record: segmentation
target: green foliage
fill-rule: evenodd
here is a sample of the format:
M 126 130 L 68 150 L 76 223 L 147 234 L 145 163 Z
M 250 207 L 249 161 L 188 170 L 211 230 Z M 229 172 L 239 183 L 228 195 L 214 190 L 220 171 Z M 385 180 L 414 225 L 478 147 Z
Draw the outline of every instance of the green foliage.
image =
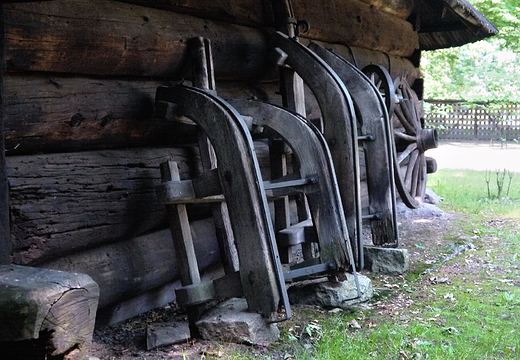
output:
M 472 4 L 489 20 L 499 29 L 499 34 L 489 39 L 455 48 L 443 49 L 424 53 L 421 66 L 425 79 L 425 98 L 434 99 L 443 99 L 466 100 L 473 102 L 485 101 L 495 103 L 520 103 L 520 81 L 517 76 L 520 72 L 520 8 L 517 4 L 517 0 L 473 0 Z

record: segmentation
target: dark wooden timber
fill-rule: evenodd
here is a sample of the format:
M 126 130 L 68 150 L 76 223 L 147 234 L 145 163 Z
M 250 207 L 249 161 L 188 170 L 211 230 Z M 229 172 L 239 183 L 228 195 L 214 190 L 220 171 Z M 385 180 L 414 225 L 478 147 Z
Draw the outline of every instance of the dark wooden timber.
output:
M 6 170 L 4 126 L 4 87 L 3 83 L 5 64 L 5 51 L 4 16 L 4 5 L 0 3 L 0 264 L 9 264 L 11 260 L 11 247 L 9 213 L 9 190 Z
M 100 289 L 99 307 L 104 308 L 108 306 L 158 288 L 180 278 L 179 269 L 175 261 L 176 255 L 170 232 L 167 228 L 134 238 L 130 238 L 111 244 L 105 244 L 101 246 L 63 256 L 42 264 L 41 267 L 65 271 L 87 273 L 96 281 Z M 213 222 L 210 218 L 190 222 L 194 247 L 200 272 L 219 261 L 219 252 Z
M 161 226 L 167 227 L 164 206 L 157 203 L 154 187 L 160 183 L 159 164 L 170 159 L 178 162 L 181 168 L 181 178 L 190 177 L 190 171 L 196 171 L 198 160 L 191 156 L 188 148 L 140 148 L 127 150 L 112 150 L 27 156 L 12 156 L 7 158 L 8 172 L 11 188 L 11 203 L 13 223 L 12 237 L 13 241 L 13 260 L 15 264 L 33 265 L 71 253 L 103 244 L 133 237 Z
M 217 78 L 249 80 L 269 77 L 269 72 L 264 68 L 267 49 L 264 31 L 250 27 L 202 19 L 197 17 L 112 1 L 92 0 L 57 0 L 49 2 L 5 5 L 7 52 L 7 69 L 14 70 L 117 76 L 132 76 L 189 77 L 187 40 L 196 36 L 203 36 L 212 40 L 215 46 L 214 57 Z

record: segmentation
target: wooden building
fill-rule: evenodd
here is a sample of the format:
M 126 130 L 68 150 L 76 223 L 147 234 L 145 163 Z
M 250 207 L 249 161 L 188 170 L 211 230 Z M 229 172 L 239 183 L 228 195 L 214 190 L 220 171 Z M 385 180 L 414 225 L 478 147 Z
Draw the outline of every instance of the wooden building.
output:
M 3 82 L 0 171 L 0 262 L 88 273 L 100 286 L 100 323 L 115 322 L 170 301 L 178 274 L 164 207 L 157 202 L 154 187 L 160 183 L 159 163 L 172 159 L 179 164 L 181 179 L 191 178 L 202 172 L 195 127 L 189 123 L 169 123 L 154 118 L 154 99 L 158 86 L 191 82 L 188 58 L 188 40 L 194 37 L 211 39 L 217 91 L 223 99 L 236 100 L 258 99 L 281 105 L 278 68 L 272 60 L 271 36 L 280 23 L 276 2 L 264 0 L 152 0 L 54 0 L 35 2 L 14 2 L 3 5 L 3 43 L 5 67 Z M 419 68 L 421 51 L 461 45 L 493 35 L 497 30 L 465 0 L 347 0 L 325 1 L 291 0 L 291 4 L 301 43 L 307 45 L 312 41 L 332 49 L 360 69 L 372 64 L 381 65 L 395 78 L 404 78 L 421 100 L 423 85 Z M 207 269 L 220 259 L 210 206 L 192 203 L 188 208 L 199 266 Z M 312 98 L 306 105 L 308 118 L 320 117 Z M 259 158 L 266 169 L 268 160 L 259 148 Z

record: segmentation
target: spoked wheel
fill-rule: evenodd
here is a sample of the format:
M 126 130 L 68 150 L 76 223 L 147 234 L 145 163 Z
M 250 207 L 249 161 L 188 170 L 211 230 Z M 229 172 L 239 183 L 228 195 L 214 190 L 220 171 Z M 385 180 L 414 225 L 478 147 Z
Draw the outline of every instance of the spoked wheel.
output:
M 384 100 L 387 111 L 389 115 L 393 114 L 394 109 L 396 105 L 396 95 L 393 82 L 389 73 L 383 66 L 377 65 L 372 64 L 367 66 L 362 69 L 362 72 L 367 76 L 380 92 L 382 97 Z
M 411 208 L 418 208 L 423 201 L 425 192 L 427 179 L 427 159 L 424 153 L 426 150 L 438 147 L 438 135 L 436 129 L 425 129 L 421 123 L 419 112 L 417 107 L 419 103 L 417 95 L 411 88 L 406 80 L 400 77 L 395 80 L 394 85 L 397 97 L 401 100 L 395 107 L 391 120 L 393 129 L 395 150 L 394 155 L 395 177 L 395 181 L 397 189 L 401 198 L 406 205 Z

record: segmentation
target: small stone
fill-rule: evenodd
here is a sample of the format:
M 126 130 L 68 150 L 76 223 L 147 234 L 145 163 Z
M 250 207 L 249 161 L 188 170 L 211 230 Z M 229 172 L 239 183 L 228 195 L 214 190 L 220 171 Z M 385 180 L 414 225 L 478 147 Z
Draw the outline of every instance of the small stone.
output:
M 354 274 L 346 273 L 347 280 L 338 282 L 325 281 L 321 280 L 304 282 L 291 286 L 288 290 L 289 299 L 292 304 L 297 304 L 316 305 L 325 308 L 336 308 L 349 309 L 358 304 L 369 300 L 373 295 L 373 290 L 371 280 L 366 276 L 357 274 L 361 293 L 361 297 L 357 299 L 357 289 Z
M 443 199 L 438 195 L 430 188 L 426 188 L 425 193 L 424 202 L 430 204 L 437 204 Z
M 399 275 L 408 271 L 410 263 L 408 249 L 387 248 L 383 248 L 371 246 L 365 246 L 364 250 L 365 268 L 375 273 L 380 273 L 390 275 Z
M 196 323 L 196 325 L 203 339 L 238 343 L 242 343 L 266 346 L 278 340 L 280 335 L 278 327 L 274 324 L 269 324 L 260 314 L 247 312 L 248 308 L 246 299 L 233 298 L 225 301 L 209 311 Z
M 188 322 L 173 322 L 171 323 L 156 323 L 148 324 L 146 333 L 147 341 L 147 351 L 158 347 L 163 346 L 185 342 L 191 337 Z
M 402 219 L 415 218 L 429 218 L 442 217 L 445 213 L 435 205 L 426 203 L 421 204 L 420 208 L 412 209 L 408 208 L 404 203 L 398 202 L 396 207 L 398 216 Z

